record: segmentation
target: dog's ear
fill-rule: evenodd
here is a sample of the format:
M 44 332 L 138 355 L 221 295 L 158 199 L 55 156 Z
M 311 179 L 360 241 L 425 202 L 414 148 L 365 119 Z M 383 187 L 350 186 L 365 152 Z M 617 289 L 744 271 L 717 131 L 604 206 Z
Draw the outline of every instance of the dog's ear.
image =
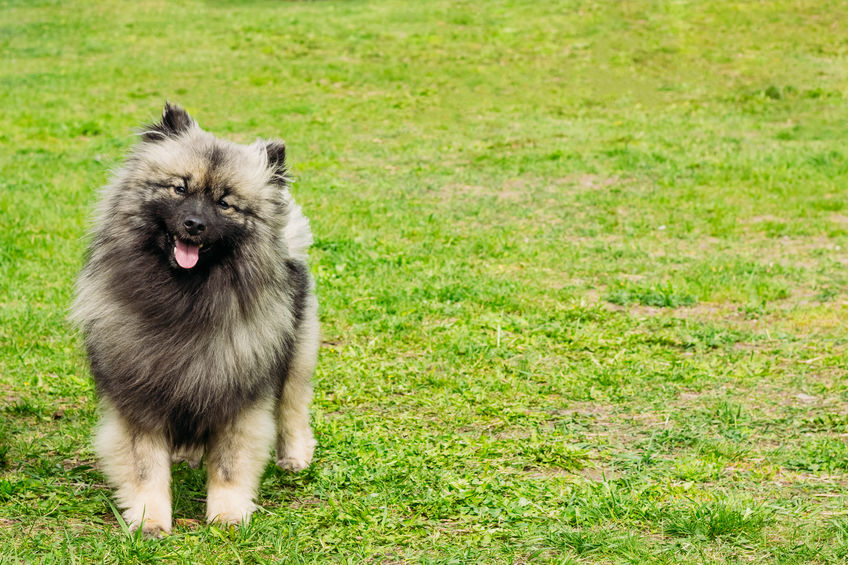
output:
M 268 166 L 272 173 L 272 182 L 285 186 L 287 183 L 286 177 L 287 169 L 285 157 L 286 151 L 284 142 L 275 140 L 266 143 L 265 150 L 267 154 Z
M 195 123 L 189 114 L 180 106 L 171 104 L 166 102 L 161 120 L 157 122 L 144 127 L 141 136 L 144 141 L 153 142 L 164 140 L 164 139 L 177 137 L 192 127 Z

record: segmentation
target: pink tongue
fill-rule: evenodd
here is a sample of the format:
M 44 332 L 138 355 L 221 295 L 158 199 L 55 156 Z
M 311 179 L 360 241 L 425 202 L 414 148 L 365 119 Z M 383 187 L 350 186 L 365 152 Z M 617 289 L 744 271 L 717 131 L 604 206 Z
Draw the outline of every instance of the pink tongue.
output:
M 180 267 L 187 269 L 189 269 L 195 266 L 199 257 L 199 246 L 192 245 L 181 241 L 177 239 L 174 251 L 175 258 Z

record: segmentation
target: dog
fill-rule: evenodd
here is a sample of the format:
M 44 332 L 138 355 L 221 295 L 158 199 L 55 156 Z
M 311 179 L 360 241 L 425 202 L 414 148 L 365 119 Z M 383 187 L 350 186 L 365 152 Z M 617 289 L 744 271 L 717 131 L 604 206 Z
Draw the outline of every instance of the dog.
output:
M 312 237 L 308 221 L 291 196 L 283 142 L 261 140 L 246 146 L 223 140 L 201 129 L 190 115 L 178 105 L 166 104 L 161 119 L 141 130 L 139 142 L 101 194 L 84 267 L 78 278 L 70 318 L 82 333 L 99 400 L 99 420 L 92 443 L 127 525 L 157 538 L 171 531 L 172 515 L 170 487 L 172 459 L 184 458 L 196 464 L 202 455 L 208 474 L 206 521 L 230 525 L 248 524 L 259 482 L 275 443 L 277 466 L 299 472 L 311 463 L 316 443 L 308 420 L 313 391 L 311 382 L 320 343 L 317 301 L 307 259 Z

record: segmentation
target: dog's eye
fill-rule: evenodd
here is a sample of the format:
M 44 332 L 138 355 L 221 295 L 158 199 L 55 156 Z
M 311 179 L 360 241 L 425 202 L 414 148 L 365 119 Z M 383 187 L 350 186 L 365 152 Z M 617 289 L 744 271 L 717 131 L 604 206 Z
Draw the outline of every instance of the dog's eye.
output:
M 181 185 L 175 185 L 171 187 L 174 192 L 179 195 L 183 195 L 187 192 L 185 186 Z
M 230 208 L 231 207 L 223 198 L 218 201 L 218 206 L 225 210 Z

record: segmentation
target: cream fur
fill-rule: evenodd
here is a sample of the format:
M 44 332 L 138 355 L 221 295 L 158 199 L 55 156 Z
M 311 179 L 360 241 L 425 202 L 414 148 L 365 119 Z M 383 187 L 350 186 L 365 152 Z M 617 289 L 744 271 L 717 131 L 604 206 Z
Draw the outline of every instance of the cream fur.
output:
M 311 377 L 315 369 L 320 342 L 320 332 L 317 313 L 318 305 L 314 295 L 311 295 L 304 311 L 304 318 L 287 379 L 277 410 L 277 465 L 284 469 L 298 471 L 305 469 L 311 462 L 316 444 L 309 422 L 309 407 L 313 394 Z
M 156 434 L 144 434 L 137 431 L 133 432 L 107 400 L 101 400 L 101 420 L 96 432 L 94 446 L 108 480 L 116 487 L 115 498 L 120 507 L 124 510 L 123 517 L 132 530 L 139 528 L 146 534 L 158 537 L 171 531 L 171 494 L 170 490 L 171 470 L 170 453 L 164 437 Z
M 268 400 L 249 411 L 233 424 L 220 432 L 211 442 L 208 453 L 208 478 L 207 521 L 228 524 L 247 524 L 256 507 L 253 501 L 262 472 L 268 459 L 268 453 L 273 443 L 275 430 L 272 403 Z

